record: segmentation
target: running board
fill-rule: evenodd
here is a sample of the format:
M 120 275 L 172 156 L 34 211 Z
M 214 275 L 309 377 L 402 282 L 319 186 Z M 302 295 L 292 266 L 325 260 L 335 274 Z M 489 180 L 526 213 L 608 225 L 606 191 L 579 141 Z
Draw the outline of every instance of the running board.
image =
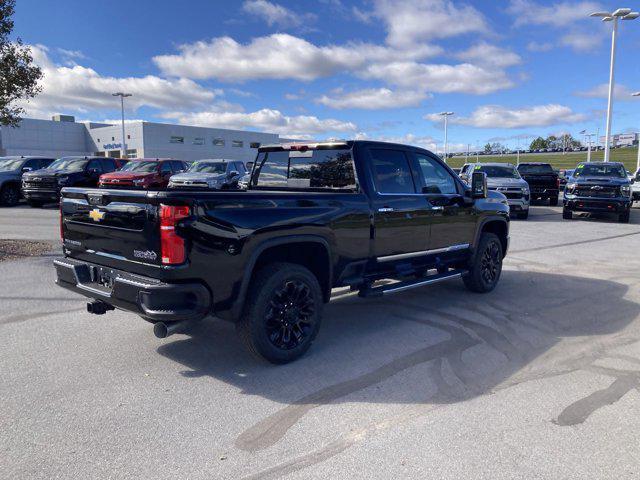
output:
M 469 271 L 462 269 L 457 269 L 444 273 L 432 275 L 428 277 L 402 282 L 393 283 L 391 284 L 372 288 L 370 287 L 361 289 L 358 295 L 363 298 L 374 297 L 379 297 L 385 295 L 401 292 L 407 290 L 437 283 L 447 280 L 460 277 Z

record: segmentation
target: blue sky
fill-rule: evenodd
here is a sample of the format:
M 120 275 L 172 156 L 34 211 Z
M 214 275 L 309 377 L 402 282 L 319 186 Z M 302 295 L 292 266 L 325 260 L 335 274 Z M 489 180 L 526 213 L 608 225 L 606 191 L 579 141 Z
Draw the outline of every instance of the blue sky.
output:
M 514 147 L 519 137 L 563 132 L 604 131 L 611 26 L 587 16 L 593 10 L 611 10 L 624 5 L 597 1 L 546 2 L 535 0 L 473 1 L 423 0 L 340 0 L 298 1 L 272 0 L 167 2 L 139 0 L 101 2 L 20 0 L 17 5 L 15 33 L 33 48 L 35 59 L 44 69 L 43 93 L 27 105 L 28 116 L 46 118 L 55 113 L 71 113 L 81 120 L 119 119 L 119 103 L 109 93 L 122 89 L 135 95 L 128 100 L 127 117 L 132 119 L 267 131 L 298 138 L 376 138 L 417 144 L 441 151 L 444 130 L 437 112 L 453 110 L 448 139 L 454 150 L 495 139 Z M 620 24 L 613 132 L 640 131 L 640 101 L 629 94 L 640 89 L 640 20 Z

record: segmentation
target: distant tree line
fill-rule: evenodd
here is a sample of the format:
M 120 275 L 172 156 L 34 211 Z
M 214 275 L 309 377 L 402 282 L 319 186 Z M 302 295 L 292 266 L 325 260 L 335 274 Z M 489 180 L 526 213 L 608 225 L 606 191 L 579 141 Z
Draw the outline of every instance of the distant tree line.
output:
M 570 134 L 565 134 L 560 136 L 551 135 L 545 138 L 541 137 L 538 137 L 531 142 L 529 149 L 532 150 L 537 150 L 552 149 L 556 150 L 561 149 L 569 150 L 581 146 L 581 142 L 577 140 Z

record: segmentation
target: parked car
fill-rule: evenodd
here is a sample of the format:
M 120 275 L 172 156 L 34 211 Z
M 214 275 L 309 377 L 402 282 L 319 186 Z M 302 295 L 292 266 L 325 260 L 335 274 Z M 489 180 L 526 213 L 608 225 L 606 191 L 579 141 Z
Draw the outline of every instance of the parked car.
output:
M 546 163 L 521 163 L 516 167 L 520 175 L 529 185 L 531 200 L 549 200 L 551 206 L 557 206 L 558 204 L 560 182 L 558 173 L 554 170 L 550 164 Z
M 629 223 L 632 200 L 631 193 L 631 183 L 628 178 L 623 164 L 615 162 L 591 162 L 582 163 L 577 166 L 571 179 L 566 185 L 563 202 L 563 219 L 571 219 L 573 212 L 607 213 L 616 214 L 620 223 Z
M 165 159 L 132 159 L 118 171 L 100 176 L 99 188 L 120 189 L 165 189 L 168 185 L 171 176 L 175 174 L 181 173 L 188 169 L 188 165 L 184 162 L 179 160 Z
M 96 187 L 101 174 L 117 170 L 120 166 L 119 161 L 114 158 L 72 156 L 59 158 L 43 169 L 25 173 L 22 178 L 22 194 L 31 207 L 40 207 L 46 203 L 58 202 L 61 188 L 65 186 L 90 187 Z
M 515 166 L 509 163 L 471 163 L 465 165 L 461 171 L 460 177 L 465 181 L 469 182 L 475 172 L 481 172 L 486 173 L 489 189 L 502 193 L 506 196 L 511 212 L 516 215 L 519 219 L 527 219 L 529 214 L 530 198 L 530 193 L 529 186 L 525 180 L 523 180 Z
M 212 159 L 210 160 L 201 160 L 194 162 L 186 172 L 172 176 L 169 181 L 168 188 L 175 189 L 190 189 L 188 188 L 219 190 L 237 189 L 240 178 L 247 173 L 244 163 L 240 161 L 220 159 Z
M 89 298 L 88 310 L 99 315 L 115 308 L 133 312 L 153 323 L 155 335 L 163 338 L 210 315 L 234 321 L 240 337 L 251 352 L 273 363 L 287 363 L 307 352 L 320 328 L 323 305 L 330 300 L 332 287 L 349 286 L 363 297 L 376 297 L 459 277 L 469 290 L 482 293 L 492 291 L 499 280 L 509 240 L 509 212 L 504 195 L 487 190 L 486 174 L 475 171 L 469 188 L 434 154 L 418 147 L 370 141 L 349 141 L 306 144 L 280 144 L 260 147 L 248 192 L 161 191 L 141 197 L 140 192 L 121 190 L 116 201 L 99 189 L 64 188 L 61 209 L 61 231 L 65 257 L 54 261 L 58 285 Z M 395 283 L 379 282 L 391 278 Z
M 6 157 L 0 157 L 0 205 L 5 206 L 14 206 L 19 202 L 21 195 L 21 183 L 23 174 L 32 171 L 41 169 L 46 167 L 53 162 L 53 158 L 26 156 L 8 156 Z
M 635 202 L 639 202 L 640 200 L 640 170 L 639 168 L 636 172 L 634 177 L 631 183 L 632 183 L 631 187 L 632 193 L 632 201 Z

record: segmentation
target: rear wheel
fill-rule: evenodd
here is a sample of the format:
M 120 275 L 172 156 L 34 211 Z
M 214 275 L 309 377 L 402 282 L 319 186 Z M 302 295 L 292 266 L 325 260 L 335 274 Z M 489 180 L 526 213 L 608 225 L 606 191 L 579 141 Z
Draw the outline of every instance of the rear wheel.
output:
M 44 202 L 32 200 L 28 200 L 28 204 L 33 208 L 42 208 L 44 204 Z
M 550 200 L 550 206 L 557 206 L 558 204 L 558 197 L 551 197 Z
M 572 211 L 565 208 L 563 208 L 563 212 L 562 215 L 563 219 L 572 219 Z
M 249 351 L 256 356 L 275 364 L 282 364 L 290 362 L 304 355 L 311 346 L 319 330 L 322 315 L 323 299 L 320 285 L 315 275 L 303 266 L 289 263 L 273 263 L 260 269 L 252 280 L 249 291 L 253 293 L 247 300 L 241 317 L 236 325 L 239 336 Z
M 15 206 L 18 202 L 20 197 L 20 193 L 19 188 L 15 185 L 5 185 L 0 192 L 0 205 L 7 206 Z
M 463 280 L 466 287 L 473 292 L 482 293 L 486 293 L 492 291 L 497 284 L 501 275 L 503 256 L 502 244 L 497 236 L 491 233 L 483 233 L 468 273 L 463 276 Z

